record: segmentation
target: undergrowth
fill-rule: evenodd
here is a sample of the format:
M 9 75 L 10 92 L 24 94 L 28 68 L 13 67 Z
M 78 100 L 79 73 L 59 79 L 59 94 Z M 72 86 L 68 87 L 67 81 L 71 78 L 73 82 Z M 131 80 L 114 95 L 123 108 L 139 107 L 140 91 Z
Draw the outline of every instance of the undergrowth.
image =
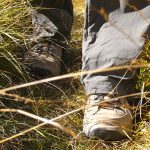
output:
M 150 145 L 150 119 L 149 104 L 142 105 L 142 115 L 139 121 L 135 122 L 133 134 L 130 139 L 119 142 L 106 142 L 98 140 L 92 140 L 85 137 L 82 132 L 82 127 L 83 111 L 79 111 L 60 120 L 59 121 L 62 125 L 72 130 L 76 133 L 81 136 L 81 140 L 76 140 L 66 133 L 56 128 L 49 125 L 46 125 L 4 143 L 0 144 L 0 149 L 5 150 L 52 150 L 92 150 L 115 149 L 113 150 L 135 149 L 139 150 L 144 149 L 149 149 Z M 32 31 L 30 12 L 31 7 L 28 1 L 20 0 L 21 1 L 13 0 L 1 0 L 0 3 L 0 62 L 0 88 L 2 89 L 14 85 L 32 81 L 36 79 L 31 77 L 25 66 L 23 65 L 21 57 L 26 49 L 28 49 L 29 44 L 29 36 Z M 87 97 L 80 82 L 80 78 L 74 78 L 70 79 L 67 79 L 60 81 L 34 86 L 11 92 L 12 95 L 2 96 L 0 98 L 0 109 L 17 109 L 29 112 L 38 116 L 51 119 L 81 107 L 86 104 Z M 70 42 L 70 47 L 65 51 L 64 57 L 67 69 L 67 72 L 76 72 L 80 70 L 81 66 L 81 51 L 83 27 L 84 10 L 84 0 L 74 0 L 74 6 L 75 10 L 74 19 L 74 23 L 72 31 L 72 39 Z M 39 124 L 40 122 L 17 113 L 9 112 L 11 113 L 0 113 L 0 141 L 4 139 L 12 136 Z M 140 73 L 137 88 L 141 91 L 150 91 L 150 69 L 140 69 Z M 149 52 L 150 45 L 148 41 L 145 49 L 141 57 L 138 61 L 145 64 L 150 62 L 150 50 Z M 34 102 L 29 102 L 24 99 L 20 96 L 34 100 Z M 149 96 L 145 97 L 146 102 L 150 100 Z M 18 94 L 18 97 L 17 97 L 13 94 Z M 139 111 L 139 108 L 135 109 Z

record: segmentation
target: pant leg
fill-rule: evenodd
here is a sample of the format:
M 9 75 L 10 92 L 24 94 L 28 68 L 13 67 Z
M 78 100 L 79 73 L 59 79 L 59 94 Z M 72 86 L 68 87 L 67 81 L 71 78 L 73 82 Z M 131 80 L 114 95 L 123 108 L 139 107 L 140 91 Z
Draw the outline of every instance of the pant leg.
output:
M 131 11 L 125 10 L 127 6 L 126 5 L 125 0 L 101 0 L 103 1 L 95 0 L 86 0 L 86 13 L 84 33 L 83 46 L 83 57 L 82 62 L 83 60 L 82 70 L 90 70 L 106 68 L 116 66 L 127 64 L 130 64 L 132 60 L 138 56 L 142 49 L 145 42 L 145 40 L 142 36 L 148 29 L 150 25 L 150 6 L 147 1 L 147 5 L 143 0 L 136 0 L 136 5 L 140 6 L 141 11 Z M 111 92 L 118 83 L 123 76 L 126 70 L 121 71 L 114 71 L 102 73 L 84 75 L 81 80 L 85 87 L 86 92 L 89 94 L 107 93 Z M 132 87 L 135 80 L 135 76 L 136 70 L 130 70 L 127 74 L 123 79 L 121 83 L 115 90 L 114 93 L 119 94 L 128 94 L 128 89 Z M 105 10 L 108 14 L 108 20 L 104 20 L 107 18 L 105 16 L 101 17 L 100 10 Z

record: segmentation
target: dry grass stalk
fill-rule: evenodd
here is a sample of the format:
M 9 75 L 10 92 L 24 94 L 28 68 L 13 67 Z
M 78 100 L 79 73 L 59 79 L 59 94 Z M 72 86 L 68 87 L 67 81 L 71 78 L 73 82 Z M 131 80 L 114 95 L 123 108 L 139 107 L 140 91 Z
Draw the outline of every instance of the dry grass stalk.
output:
M 138 64 L 140 65 L 124 66 L 113 67 L 102 69 L 93 70 L 87 71 L 83 71 L 75 73 L 72 73 L 64 75 L 54 77 L 40 80 L 38 81 L 31 82 L 19 85 L 18 85 L 4 89 L 0 90 L 0 94 L 1 92 L 2 94 L 8 91 L 14 90 L 26 87 L 35 85 L 44 83 L 53 81 L 60 80 L 68 78 L 76 77 L 87 74 L 91 74 L 103 72 L 118 70 L 127 69 L 130 67 L 131 68 L 135 68 L 133 69 L 140 68 L 150 68 L 150 64 Z

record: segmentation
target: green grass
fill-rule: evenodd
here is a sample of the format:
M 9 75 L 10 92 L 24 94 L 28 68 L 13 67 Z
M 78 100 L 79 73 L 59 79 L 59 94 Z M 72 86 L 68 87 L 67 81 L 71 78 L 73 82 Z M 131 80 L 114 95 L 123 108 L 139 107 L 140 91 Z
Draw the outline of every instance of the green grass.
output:
M 135 123 L 135 130 L 133 131 L 132 140 L 126 140 L 119 142 L 106 142 L 98 140 L 92 140 L 85 137 L 82 133 L 82 127 L 83 111 L 70 115 L 59 121 L 62 125 L 71 129 L 77 134 L 81 133 L 81 141 L 75 141 L 72 137 L 56 128 L 48 125 L 42 127 L 38 129 L 16 138 L 0 145 L 0 149 L 5 150 L 52 150 L 101 150 L 106 149 L 122 150 L 126 149 L 129 150 L 133 149 L 138 150 L 145 149 L 150 147 L 150 114 L 148 110 L 149 105 L 143 105 L 142 112 L 143 112 L 142 119 L 140 122 Z M 9 87 L 13 85 L 28 82 L 33 80 L 24 67 L 21 60 L 17 57 L 19 53 L 23 53 L 30 45 L 28 36 L 31 32 L 32 27 L 29 12 L 30 5 L 23 0 L 18 1 L 16 0 L 6 0 L 0 2 L 0 9 L 1 13 L 0 20 L 0 67 L 0 84 L 1 88 Z M 0 97 L 0 109 L 12 108 L 24 110 L 30 112 L 39 116 L 51 119 L 60 115 L 78 108 L 86 104 L 87 97 L 80 82 L 80 78 L 71 78 L 73 79 L 68 79 L 57 82 L 48 83 L 20 90 L 16 90 L 14 93 L 37 101 L 37 103 L 25 103 L 14 97 Z M 83 26 L 84 4 L 84 0 L 74 0 L 75 12 L 75 17 L 72 32 L 72 39 L 70 43 L 70 47 L 66 52 L 65 56 L 67 69 L 68 72 L 75 72 L 81 70 L 81 50 Z M 38 124 L 40 122 L 15 113 L 0 113 L 0 140 L 11 136 Z M 141 70 L 137 87 L 141 91 L 143 82 L 147 91 L 150 89 L 150 69 L 141 69 Z M 141 63 L 150 63 L 150 58 L 149 60 L 150 53 L 149 48 L 150 46 L 148 42 L 139 61 Z M 150 100 L 147 96 L 146 101 Z M 42 102 L 39 100 L 45 100 Z

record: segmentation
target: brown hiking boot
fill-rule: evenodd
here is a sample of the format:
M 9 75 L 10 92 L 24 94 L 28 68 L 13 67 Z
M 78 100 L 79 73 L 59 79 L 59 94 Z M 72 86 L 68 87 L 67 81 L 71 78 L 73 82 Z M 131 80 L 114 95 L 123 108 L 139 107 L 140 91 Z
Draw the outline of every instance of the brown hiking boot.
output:
M 130 135 L 132 127 L 132 117 L 131 112 L 129 109 L 129 105 L 126 99 L 119 99 L 118 101 L 112 102 L 103 103 L 103 105 L 97 105 L 92 107 L 88 107 L 85 111 L 85 114 L 83 122 L 83 131 L 87 137 L 94 138 L 99 138 L 108 141 L 116 141 L 121 140 L 125 138 Z M 91 95 L 88 100 L 87 105 L 88 106 L 94 105 L 100 102 L 102 102 L 102 100 L 107 100 L 110 98 L 108 97 L 101 96 L 95 95 Z
M 53 75 L 56 76 L 60 74 L 61 68 L 61 64 L 62 48 L 60 47 L 55 45 L 44 43 L 38 43 L 40 44 L 36 44 L 31 50 L 29 50 L 25 56 L 25 58 L 26 64 L 30 66 L 40 70 L 40 69 L 44 71 L 44 70 L 49 72 Z

